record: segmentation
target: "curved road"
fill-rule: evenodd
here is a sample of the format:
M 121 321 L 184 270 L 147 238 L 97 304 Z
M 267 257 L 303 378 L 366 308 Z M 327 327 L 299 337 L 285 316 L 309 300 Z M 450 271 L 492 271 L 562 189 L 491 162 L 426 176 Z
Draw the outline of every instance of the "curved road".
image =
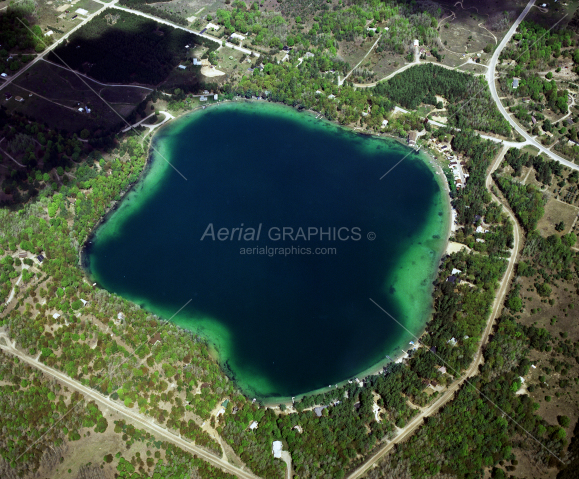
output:
M 517 28 L 534 4 L 536 0 L 530 0 L 525 8 L 506 34 L 496 49 L 490 61 L 487 73 L 487 80 L 491 94 L 499 110 L 512 126 L 521 136 L 525 138 L 527 144 L 534 146 L 546 155 L 572 169 L 579 170 L 579 166 L 572 162 L 561 157 L 538 142 L 525 130 L 520 126 L 516 122 L 510 115 L 502 104 L 499 97 L 496 87 L 495 79 L 496 73 L 496 65 L 500 54 L 515 32 Z
M 461 379 L 452 384 L 434 403 L 425 408 L 404 427 L 400 433 L 349 475 L 346 479 L 361 479 L 373 465 L 382 458 L 397 444 L 402 442 L 423 424 L 423 419 L 435 413 L 454 397 L 455 392 L 470 378 L 477 375 L 479 371 L 479 367 L 483 362 L 483 348 L 487 342 L 496 318 L 502 309 L 505 296 L 509 288 L 520 247 L 520 241 L 522 234 L 513 212 L 491 193 L 493 199 L 503 206 L 514 224 L 514 244 L 507 268 L 494 301 L 492 311 L 483 334 L 474 360 L 469 368 L 463 372 Z M 490 192 L 491 180 L 491 174 L 500 164 L 508 148 L 504 145 L 487 174 L 486 187 Z
M 0 337 L 5 338 L 7 345 L 0 344 L 0 349 L 19 358 L 23 361 L 38 369 L 76 391 L 108 408 L 112 409 L 129 419 L 133 424 L 137 424 L 154 432 L 158 436 L 176 445 L 186 451 L 196 455 L 212 465 L 236 476 L 242 479 L 259 479 L 259 477 L 249 472 L 231 464 L 224 459 L 215 456 L 204 449 L 186 441 L 177 435 L 173 434 L 164 428 L 156 424 L 149 418 L 109 399 L 57 370 L 50 367 L 17 350 L 12 343 L 6 333 L 0 333 Z

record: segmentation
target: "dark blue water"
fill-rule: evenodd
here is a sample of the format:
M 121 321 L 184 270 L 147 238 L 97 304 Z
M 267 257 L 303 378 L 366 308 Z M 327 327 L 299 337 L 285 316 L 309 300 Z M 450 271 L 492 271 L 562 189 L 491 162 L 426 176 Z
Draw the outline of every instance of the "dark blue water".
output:
M 91 273 L 105 288 L 136 301 L 168 319 L 191 298 L 192 302 L 174 319 L 178 324 L 202 333 L 216 346 L 220 356 L 245 392 L 264 397 L 291 396 L 340 382 L 375 364 L 400 345 L 407 344 L 408 334 L 368 300 L 373 298 L 414 333 L 421 329 L 430 311 L 430 280 L 438 261 L 445 225 L 443 196 L 432 172 L 414 153 L 381 181 L 379 177 L 411 150 L 396 143 L 360 136 L 279 106 L 255 105 L 222 105 L 180 120 L 156 136 L 156 149 L 187 178 L 187 182 L 156 154 L 152 170 L 112 217 L 98 231 L 89 255 Z M 299 255 L 255 254 L 255 248 L 302 248 Z M 335 248 L 335 254 L 306 254 L 304 248 Z M 274 240 L 284 227 L 293 229 L 291 237 Z M 300 227 L 311 238 L 295 237 Z M 331 232 L 322 237 L 309 227 Z M 252 248 L 252 254 L 240 254 L 241 248 Z M 246 228 L 255 228 L 254 241 L 249 241 L 252 232 Z

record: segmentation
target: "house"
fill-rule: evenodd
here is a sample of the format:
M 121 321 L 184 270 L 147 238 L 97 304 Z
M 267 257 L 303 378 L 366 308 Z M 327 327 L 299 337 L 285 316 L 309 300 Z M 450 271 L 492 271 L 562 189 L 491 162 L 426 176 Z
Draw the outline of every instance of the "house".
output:
M 283 47 L 282 50 L 287 53 L 291 52 L 292 51 L 292 47 L 291 49 L 290 47 L 286 45 L 286 46 Z
M 385 128 L 388 124 L 388 120 L 383 120 L 382 123 L 382 128 Z
M 512 83 L 512 87 L 513 89 L 517 89 L 519 85 L 519 80 L 521 79 L 514 77 Z
M 447 344 L 451 344 L 449 345 L 454 346 L 457 344 L 457 340 L 453 337 L 451 339 L 447 341 Z
M 83 306 L 87 306 L 85 305 L 89 302 L 83 299 L 81 297 L 80 300 L 83 304 Z
M 377 28 L 373 28 L 369 27 L 366 29 L 369 31 L 373 31 L 375 33 L 377 30 Z
M 199 100 L 200 102 L 204 102 L 208 100 L 209 99 L 205 96 L 200 96 Z
M 209 91 L 208 90 L 204 90 L 203 93 L 205 95 L 209 95 Z
M 20 252 L 19 254 L 19 258 L 25 258 L 27 257 L 27 253 L 25 252 Z
M 5 73 L 1 73 L 0 76 L 4 78 L 6 78 L 9 76 Z
M 418 137 L 418 132 L 414 130 L 413 130 L 409 132 L 408 137 L 408 144 L 411 146 L 416 146 L 416 141 Z
M 121 312 L 119 312 L 117 316 L 117 318 L 120 322 L 121 321 L 125 319 L 125 315 Z
M 202 63 L 197 59 L 199 58 L 193 58 L 193 65 L 202 65 Z
M 331 94 L 329 96 L 328 94 L 328 99 L 334 99 L 335 97 L 335 95 Z
M 537 122 L 536 118 L 533 116 L 531 117 L 532 121 L 532 123 L 534 126 Z
M 205 30 L 210 30 L 208 29 L 214 30 L 216 31 L 220 29 L 220 25 L 212 24 L 214 23 L 210 23 L 206 26 Z
M 22 96 L 17 96 L 16 95 L 15 100 L 19 102 L 24 102 L 24 98 L 20 97 Z
M 308 58 L 314 57 L 314 54 L 310 52 L 306 52 L 305 57 Z
M 314 408 L 314 413 L 317 415 L 315 416 L 321 417 L 322 415 L 322 411 L 328 407 L 326 406 L 322 406 Z
M 51 30 L 50 30 L 43 35 L 45 36 L 50 36 L 54 34 L 55 33 Z
M 79 8 L 74 12 L 80 15 L 86 16 L 89 12 L 87 10 L 80 8 Z
M 456 268 L 453 268 L 452 272 L 450 273 L 453 275 L 457 275 L 461 273 L 462 271 Z
M 154 346 L 160 343 L 161 343 L 161 336 L 159 332 L 156 333 L 156 334 L 149 339 L 149 344 L 152 346 Z
M 78 111 L 82 113 L 84 112 L 84 108 L 80 107 L 82 108 L 78 108 Z
M 184 65 L 178 65 L 178 68 L 184 70 L 186 70 L 186 66 Z
M 214 94 L 213 98 L 216 102 L 218 99 L 218 94 Z
M 59 313 L 55 313 L 52 315 L 54 319 L 58 319 L 60 316 L 60 314 Z
M 12 96 L 13 95 L 9 93 L 5 93 L 5 100 L 9 100 Z
M 257 421 L 253 421 L 249 426 L 250 431 L 251 430 L 253 430 L 257 429 L 258 425 L 258 422 Z
M 438 370 L 441 374 L 445 374 L 446 372 L 446 368 L 443 366 L 438 369 Z
M 239 34 L 235 33 L 233 33 L 230 37 L 230 39 L 236 39 L 240 41 L 246 40 L 245 39 L 245 37 Z
M 281 458 L 282 446 L 282 442 L 280 441 L 274 441 L 272 447 L 272 452 L 274 456 L 274 458 Z
M 44 259 L 45 259 L 43 255 L 39 255 L 38 254 L 37 259 L 39 262 L 40 263 L 42 263 Z
M 417 39 L 415 39 L 413 43 L 414 47 L 419 47 L 419 40 Z

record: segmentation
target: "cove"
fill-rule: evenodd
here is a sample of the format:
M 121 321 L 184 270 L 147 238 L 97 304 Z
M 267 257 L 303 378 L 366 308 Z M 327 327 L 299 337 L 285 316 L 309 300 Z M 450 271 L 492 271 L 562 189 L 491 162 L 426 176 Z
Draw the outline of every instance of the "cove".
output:
M 432 310 L 432 283 L 448 236 L 449 214 L 443 175 L 436 175 L 426 156 L 392 140 L 361 135 L 287 107 L 263 102 L 228 102 L 186 115 L 161 130 L 154 139 L 150 165 L 139 182 L 94 233 L 84 255 L 89 274 L 102 287 L 137 303 L 167 320 L 190 301 L 171 321 L 206 338 L 216 348 L 222 365 L 246 394 L 264 399 L 286 398 L 334 385 L 367 372 L 407 349 L 413 334 L 421 334 Z M 397 320 L 394 321 L 370 301 L 370 297 Z M 388 175 L 381 177 L 400 161 Z

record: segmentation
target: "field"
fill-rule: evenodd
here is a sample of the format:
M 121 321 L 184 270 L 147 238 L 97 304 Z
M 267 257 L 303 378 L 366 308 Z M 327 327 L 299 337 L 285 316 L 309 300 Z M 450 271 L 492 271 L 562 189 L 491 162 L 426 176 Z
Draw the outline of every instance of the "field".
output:
M 117 9 L 114 14 L 104 12 L 94 18 L 71 36 L 66 45 L 60 45 L 55 51 L 56 55 L 49 54 L 52 62 L 64 62 L 72 68 L 87 74 L 98 81 L 113 83 L 132 83 L 154 85 L 161 83 L 178 64 L 187 57 L 186 46 L 206 42 L 202 38 L 190 33 Z
M 108 129 L 121 122 L 121 118 L 111 110 L 111 106 L 127 117 L 151 90 L 127 86 L 111 87 L 100 84 L 85 77 L 79 77 L 72 72 L 56 65 L 42 61 L 37 63 L 15 82 L 19 86 L 33 93 L 32 97 L 25 96 L 26 101 L 18 106 L 18 110 L 26 113 L 36 120 L 47 123 L 56 128 L 64 128 L 70 131 L 77 131 L 86 128 L 94 130 L 101 128 Z M 89 106 L 92 111 L 90 115 L 78 111 L 79 107 Z M 14 96 L 18 93 L 11 91 Z
M 537 228 L 540 233 L 544 236 L 547 236 L 558 233 L 555 229 L 555 225 L 562 221 L 566 224 L 566 229 L 562 232 L 567 233 L 571 230 L 571 226 L 575 223 L 579 211 L 579 207 L 573 206 L 551 197 L 548 201 L 545 207 L 545 214 L 538 223 Z

